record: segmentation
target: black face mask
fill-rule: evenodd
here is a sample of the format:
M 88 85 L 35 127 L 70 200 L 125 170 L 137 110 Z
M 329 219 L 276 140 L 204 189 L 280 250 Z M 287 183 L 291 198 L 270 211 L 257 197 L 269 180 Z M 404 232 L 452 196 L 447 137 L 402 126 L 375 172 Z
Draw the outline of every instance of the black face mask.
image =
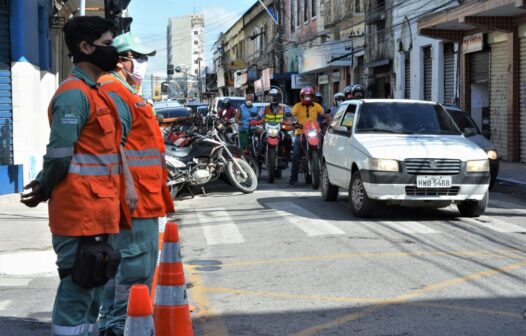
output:
M 73 55 L 73 63 L 83 62 L 83 61 L 91 63 L 106 72 L 115 69 L 117 64 L 119 61 L 119 55 L 116 48 L 112 46 L 106 46 L 94 45 L 92 44 L 95 48 L 94 52 L 90 54 L 85 54 L 79 51 Z

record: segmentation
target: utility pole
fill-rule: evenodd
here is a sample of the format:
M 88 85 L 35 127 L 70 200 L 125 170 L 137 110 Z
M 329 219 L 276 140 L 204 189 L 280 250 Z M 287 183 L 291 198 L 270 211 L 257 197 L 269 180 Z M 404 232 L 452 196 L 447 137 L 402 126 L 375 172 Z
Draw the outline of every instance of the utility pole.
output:
M 196 60 L 198 60 L 198 82 L 199 98 L 200 103 L 202 100 L 202 86 L 201 69 L 201 62 L 202 58 L 200 57 Z

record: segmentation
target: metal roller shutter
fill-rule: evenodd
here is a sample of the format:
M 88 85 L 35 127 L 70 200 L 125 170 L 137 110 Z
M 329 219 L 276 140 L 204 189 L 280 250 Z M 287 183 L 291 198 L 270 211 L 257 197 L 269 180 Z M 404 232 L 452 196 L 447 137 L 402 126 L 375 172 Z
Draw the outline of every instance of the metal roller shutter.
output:
M 424 85 L 424 100 L 429 101 L 433 100 L 432 99 L 432 66 L 431 47 L 426 47 L 423 49 L 424 55 L 424 76 L 423 81 Z
M 476 53 L 470 53 L 469 59 L 470 69 L 476 69 L 476 71 L 470 71 L 470 83 L 479 83 L 485 81 L 489 78 L 489 52 L 478 52 Z
M 410 99 L 411 97 L 411 84 L 410 63 L 410 54 L 408 51 L 405 55 L 404 68 L 405 79 L 404 96 L 405 99 Z
M 365 84 L 364 65 L 364 58 L 365 57 L 361 56 L 357 58 L 357 73 L 358 83 L 363 85 Z
M 444 88 L 444 102 L 447 103 L 451 102 L 455 96 L 455 88 L 454 84 L 455 72 L 455 59 L 454 46 L 451 42 L 444 45 L 444 85 L 443 90 Z
M 526 162 L 526 89 L 526 38 L 522 38 L 520 41 L 520 91 L 520 131 L 520 158 L 521 162 Z
M 327 84 L 322 84 L 324 85 L 320 85 L 320 93 L 321 93 L 323 98 L 323 102 L 326 106 L 330 106 L 331 104 L 332 99 L 330 99 L 329 94 L 329 85 Z
M 8 7 L 6 3 L 0 1 L 0 46 L 2 46 L 0 49 L 0 165 L 13 165 L 13 123 L 12 106 L 11 83 L 11 71 L 10 48 L 10 31 Z M 6 5 L 4 9 L 2 5 Z
M 507 42 L 503 42 L 491 45 L 490 62 L 490 124 L 491 138 L 502 158 L 507 159 L 507 85 L 508 80 L 507 75 L 508 57 Z

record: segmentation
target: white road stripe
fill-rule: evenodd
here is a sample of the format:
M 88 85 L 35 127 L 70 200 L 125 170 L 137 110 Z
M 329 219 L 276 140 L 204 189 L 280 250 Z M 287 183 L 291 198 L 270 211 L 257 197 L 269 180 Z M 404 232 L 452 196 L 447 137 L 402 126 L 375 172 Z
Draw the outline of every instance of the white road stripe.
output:
M 439 232 L 424 225 L 416 221 L 396 221 L 398 222 L 390 221 L 381 221 L 380 223 L 391 228 L 396 231 L 412 234 L 414 233 L 421 234 L 430 234 L 439 233 Z
M 210 208 L 206 209 L 200 209 L 197 211 L 197 216 L 202 227 L 203 232 L 208 245 L 231 244 L 235 244 L 244 243 L 245 241 L 234 222 L 227 212 L 224 208 Z M 204 224 L 212 224 L 210 225 L 202 225 Z
M 292 202 L 270 202 L 265 204 L 273 209 L 286 220 L 303 231 L 309 236 L 332 235 L 346 234 L 342 230 L 326 221 L 321 219 L 310 211 L 308 211 Z
M 494 231 L 503 233 L 522 232 L 526 232 L 526 227 L 524 227 L 497 219 L 493 217 L 485 216 L 481 216 L 477 218 L 461 218 L 462 221 L 481 226 Z
M 8 308 L 12 301 L 10 300 L 3 300 L 1 301 L 0 302 L 0 311 L 6 310 Z
M 0 274 L 15 275 L 25 275 L 48 274 L 56 275 L 56 256 L 53 250 L 48 250 L 46 251 L 37 251 L 6 254 L 0 255 Z

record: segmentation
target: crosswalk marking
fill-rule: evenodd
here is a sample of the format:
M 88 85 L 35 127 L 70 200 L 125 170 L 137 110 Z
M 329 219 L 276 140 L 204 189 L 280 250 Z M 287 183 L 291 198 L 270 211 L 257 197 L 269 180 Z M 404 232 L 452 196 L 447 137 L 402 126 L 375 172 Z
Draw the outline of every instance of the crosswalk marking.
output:
M 413 234 L 413 233 L 420 234 L 430 234 L 439 233 L 439 232 L 424 225 L 418 222 L 414 221 L 396 221 L 398 222 L 390 221 L 381 221 L 380 223 L 393 229 L 394 230 L 399 232 Z
M 485 216 L 481 216 L 478 218 L 462 218 L 462 221 L 481 226 L 488 229 L 498 232 L 505 233 L 522 232 L 526 232 L 526 228 L 518 225 L 506 222 L 493 217 Z
M 342 230 L 301 207 L 292 202 L 270 202 L 266 204 L 289 222 L 303 231 L 309 236 L 333 235 L 346 234 Z
M 210 208 L 206 209 L 201 209 L 197 212 L 197 216 L 202 227 L 203 232 L 208 245 L 235 244 L 244 243 L 245 241 L 231 217 L 224 208 Z M 204 224 L 212 224 L 210 225 L 202 225 Z

